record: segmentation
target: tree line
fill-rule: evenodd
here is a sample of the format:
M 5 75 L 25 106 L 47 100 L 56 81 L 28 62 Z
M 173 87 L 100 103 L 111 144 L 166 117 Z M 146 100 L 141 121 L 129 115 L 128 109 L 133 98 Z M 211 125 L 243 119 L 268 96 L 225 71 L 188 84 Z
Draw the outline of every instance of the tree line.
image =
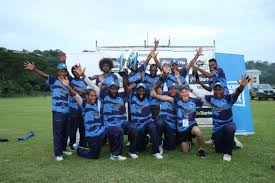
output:
M 9 50 L 5 48 L 0 48 L 0 96 L 3 97 L 17 96 L 36 95 L 46 95 L 50 90 L 48 85 L 43 78 L 39 77 L 32 73 L 25 70 L 23 65 L 25 61 L 34 62 L 37 67 L 47 73 L 52 74 L 56 74 L 56 67 L 59 62 L 59 56 L 60 50 L 46 50 L 44 51 L 36 50 L 29 52 L 26 50 L 19 51 L 15 50 Z
M 50 90 L 49 86 L 44 79 L 28 71 L 24 70 L 23 63 L 26 61 L 34 62 L 37 67 L 42 70 L 49 74 L 56 74 L 56 67 L 59 62 L 59 55 L 62 50 L 43 50 L 45 51 L 35 50 L 31 52 L 25 50 L 19 51 L 15 50 L 11 50 L 1 47 L 0 48 L 0 96 L 3 97 L 19 96 L 38 95 L 48 95 Z M 246 62 L 246 69 L 257 69 L 261 71 L 260 82 L 263 83 L 268 83 L 274 86 L 275 84 L 275 63 L 270 63 L 266 61 L 261 61 L 259 60 L 255 61 L 251 60 Z

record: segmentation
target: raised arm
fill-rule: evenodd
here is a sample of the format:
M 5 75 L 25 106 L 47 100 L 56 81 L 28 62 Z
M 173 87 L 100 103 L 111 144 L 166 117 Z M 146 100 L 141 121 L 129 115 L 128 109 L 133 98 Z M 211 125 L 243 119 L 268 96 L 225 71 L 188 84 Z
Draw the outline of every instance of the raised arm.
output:
M 162 73 L 159 79 L 153 87 L 154 91 L 155 90 L 159 87 L 160 87 L 160 86 L 165 80 L 165 78 L 167 74 L 170 70 L 170 67 L 163 67 Z
M 66 54 L 63 52 L 61 52 L 59 56 L 60 61 L 61 63 L 65 63 L 66 65 Z
M 165 95 L 158 95 L 155 90 L 152 90 L 151 95 L 153 97 L 163 101 L 167 101 L 171 103 L 174 103 L 174 99 L 172 97 Z
M 186 65 L 186 68 L 187 70 L 191 68 L 197 60 L 199 57 L 199 56 L 204 55 L 202 53 L 203 51 L 201 47 L 197 49 L 196 52 L 195 56 L 193 58 L 189 63 L 189 64 Z
M 235 100 L 237 100 L 238 97 L 242 92 L 244 88 L 247 84 L 248 82 L 249 84 L 250 80 L 249 76 L 247 76 L 243 75 L 241 80 L 239 81 L 238 82 L 240 86 L 238 87 L 232 95 L 232 99 Z
M 47 74 L 35 67 L 34 63 L 29 63 L 31 62 L 28 61 L 24 62 L 24 68 L 27 70 L 34 72 L 38 75 L 45 79 L 48 79 L 48 74 Z
M 181 80 L 180 79 L 180 75 L 179 71 L 175 71 L 175 76 L 177 80 L 179 86 L 181 86 L 183 84 Z
M 212 91 L 212 88 L 211 87 L 206 85 L 202 82 L 200 81 L 199 77 L 196 77 L 196 82 L 201 85 L 204 89 L 210 92 Z M 194 66 L 193 69 L 195 69 Z
M 208 72 L 197 66 L 193 66 L 193 68 L 194 68 L 202 73 L 205 77 L 210 78 L 216 75 L 213 74 L 215 73 L 209 72 Z
M 78 94 L 70 85 L 68 79 L 65 79 L 61 77 L 58 77 L 59 79 L 62 83 L 64 85 L 68 88 L 70 92 L 75 99 L 78 104 L 81 105 L 82 105 L 83 101 L 83 100 Z
M 96 86 L 87 76 L 86 78 L 85 71 L 85 67 L 83 70 L 82 68 L 80 64 L 79 64 L 74 71 L 78 73 L 80 75 L 81 75 L 85 83 L 91 88 L 95 90 L 97 95 L 99 95 L 101 85 L 103 84 L 101 83 L 102 84 L 99 83 L 100 86 Z
M 154 48 L 151 50 L 146 59 L 144 62 L 145 68 L 147 66 L 151 58 L 152 58 L 151 53 L 151 52 L 155 52 L 158 46 L 159 42 L 160 41 L 155 39 L 157 38 L 154 38 Z
M 132 83 L 132 84 L 128 86 L 128 80 L 127 76 L 123 76 L 123 85 L 124 91 L 126 96 L 130 96 L 131 90 L 135 88 L 136 87 L 136 83 Z
M 150 50 L 152 51 L 150 53 L 152 58 L 154 59 L 155 63 L 160 70 L 162 71 L 163 70 L 163 66 L 162 65 L 157 58 L 157 52 L 156 54 L 154 50 Z

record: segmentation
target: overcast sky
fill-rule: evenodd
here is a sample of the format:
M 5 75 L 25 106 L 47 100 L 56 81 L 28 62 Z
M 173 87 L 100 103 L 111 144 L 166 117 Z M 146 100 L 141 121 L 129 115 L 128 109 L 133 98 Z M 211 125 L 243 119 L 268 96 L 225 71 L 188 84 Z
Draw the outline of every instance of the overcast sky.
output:
M 100 0 L 49 0 L 45 1 L 35 0 L 10 0 L 8 1 L 1 1 L 0 12 L 0 47 L 5 47 L 11 49 L 23 49 L 31 50 L 38 49 L 42 50 L 49 49 L 60 49 L 66 52 L 79 52 L 86 49 L 91 50 L 95 50 L 95 40 L 98 40 L 99 45 L 142 45 L 148 31 L 149 43 L 153 43 L 153 36 L 160 38 L 160 44 L 167 44 L 169 35 L 171 36 L 171 45 L 211 45 L 216 39 L 216 47 L 218 52 L 234 53 L 245 55 L 246 60 L 267 60 L 275 63 L 275 1 L 269 0 L 232 0 L 228 1 L 214 0 L 188 0 L 141 0 L 137 1 L 131 0 L 120 0 L 114 1 Z

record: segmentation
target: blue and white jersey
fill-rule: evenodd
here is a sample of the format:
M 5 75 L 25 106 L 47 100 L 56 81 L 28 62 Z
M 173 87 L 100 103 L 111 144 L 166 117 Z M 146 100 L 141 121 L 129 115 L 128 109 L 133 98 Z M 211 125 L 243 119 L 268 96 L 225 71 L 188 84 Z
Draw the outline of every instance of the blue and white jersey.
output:
M 147 123 L 153 122 L 151 111 L 151 107 L 150 106 L 151 102 L 151 98 L 150 96 L 146 97 L 142 101 L 138 99 L 139 98 L 135 95 L 133 95 L 130 104 L 131 118 L 131 122 L 136 124 L 138 128 L 139 127 L 142 127 Z
M 142 77 L 142 72 L 145 72 L 146 67 L 145 66 L 143 63 L 137 70 L 135 73 L 129 73 L 128 76 L 128 85 L 132 85 L 130 84 L 135 83 L 137 84 L 143 81 L 141 81 Z
M 176 131 L 177 127 L 176 128 L 177 120 L 177 108 L 176 103 L 177 105 L 178 96 L 174 96 L 176 97 L 173 97 L 174 101 L 174 103 L 173 103 L 166 101 L 161 101 L 160 107 L 160 111 L 158 117 L 164 120 L 164 122 L 168 124 L 170 128 L 175 129 Z M 172 97 L 169 95 L 168 95 L 168 96 Z
M 71 87 L 75 90 L 77 91 L 78 87 L 79 88 L 84 91 L 88 90 L 87 89 L 87 85 L 84 81 L 83 79 L 78 79 L 74 78 L 70 83 Z M 82 108 L 77 104 L 77 103 L 73 96 L 70 95 L 69 98 L 69 107 L 73 110 L 78 110 Z M 85 94 L 78 92 L 77 92 L 80 97 L 84 100 L 85 98 Z
M 166 77 L 166 84 L 169 89 L 172 85 L 174 83 L 178 84 L 178 82 L 176 76 L 173 74 L 175 73 L 169 72 Z M 186 83 L 186 78 L 188 74 L 189 70 L 190 69 L 183 68 L 182 70 L 181 68 L 180 75 L 180 79 L 182 83 L 182 84 Z
M 69 113 L 69 96 L 70 94 L 68 88 L 64 85 L 62 83 L 58 78 L 57 76 L 53 76 L 49 75 L 48 78 L 48 82 L 51 88 L 52 96 L 52 111 L 55 112 L 59 112 L 65 114 Z
M 98 106 L 97 104 L 91 104 L 87 102 L 83 102 L 82 106 L 84 111 L 84 117 L 85 133 L 86 137 L 95 137 L 100 135 L 105 131 L 105 127 L 102 123 L 100 119 L 100 115 L 99 111 Z
M 108 96 L 108 86 L 112 83 L 114 82 L 118 85 L 116 86 L 120 86 L 120 83 L 118 78 L 115 74 L 111 72 L 112 73 L 109 73 L 106 77 L 105 75 L 103 81 L 100 94 L 100 98 L 104 98 L 107 94 Z M 96 84 L 97 86 L 99 82 L 99 78 L 96 78 Z
M 115 98 L 111 98 L 108 94 L 103 100 L 103 116 L 104 124 L 106 127 L 113 126 L 117 126 L 121 127 L 125 124 L 127 123 L 127 117 L 125 105 L 126 100 L 124 95 L 122 94 L 118 94 L 120 95 Z
M 224 72 L 222 68 L 218 68 L 210 72 L 214 74 L 214 76 L 210 78 L 209 79 L 209 86 L 213 89 L 214 84 L 217 82 L 219 82 L 223 84 L 224 88 L 225 94 L 229 94 L 229 92 L 227 86 L 227 82 Z
M 156 84 L 159 79 L 160 75 L 157 75 L 153 77 L 149 75 L 151 74 L 149 74 L 145 73 L 144 82 L 149 90 L 151 91 L 151 90 L 155 84 Z M 151 105 L 160 105 L 160 101 L 158 99 L 154 98 L 152 98 L 151 103 Z
M 232 95 L 231 94 L 229 95 L 225 95 L 223 98 L 219 99 L 214 97 L 216 96 L 212 95 L 206 95 L 205 97 L 205 101 L 209 103 L 212 107 L 212 111 L 213 125 L 213 131 L 216 132 L 221 129 L 224 125 L 226 125 L 230 123 L 234 123 L 233 120 L 232 107 L 236 100 L 232 99 Z
M 178 100 L 177 105 L 177 128 L 179 132 L 183 132 L 188 129 L 188 127 L 196 123 L 195 117 L 196 119 L 196 109 L 197 107 L 201 107 L 203 105 L 203 101 L 201 99 L 197 98 L 190 98 L 189 101 L 186 102 L 181 99 Z

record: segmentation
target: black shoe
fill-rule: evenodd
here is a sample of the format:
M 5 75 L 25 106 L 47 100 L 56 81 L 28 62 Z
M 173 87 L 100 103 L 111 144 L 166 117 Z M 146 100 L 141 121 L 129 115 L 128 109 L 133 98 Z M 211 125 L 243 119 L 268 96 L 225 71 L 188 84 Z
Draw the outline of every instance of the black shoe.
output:
M 205 155 L 205 150 L 204 149 L 200 149 L 198 152 L 200 157 L 203 158 L 205 158 L 206 154 Z

